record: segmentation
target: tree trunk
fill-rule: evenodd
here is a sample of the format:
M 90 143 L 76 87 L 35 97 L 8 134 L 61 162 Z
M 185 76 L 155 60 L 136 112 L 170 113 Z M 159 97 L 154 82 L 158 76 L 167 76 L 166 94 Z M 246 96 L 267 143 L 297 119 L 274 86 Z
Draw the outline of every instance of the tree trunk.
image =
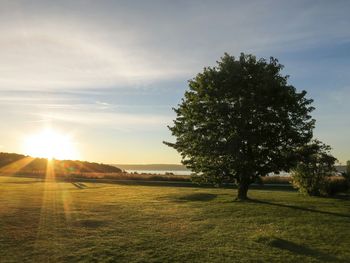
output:
M 240 184 L 239 182 L 238 188 L 238 192 L 237 196 L 235 200 L 238 201 L 243 201 L 248 200 L 247 194 L 249 186 L 249 185 L 250 184 L 246 183 L 241 182 Z

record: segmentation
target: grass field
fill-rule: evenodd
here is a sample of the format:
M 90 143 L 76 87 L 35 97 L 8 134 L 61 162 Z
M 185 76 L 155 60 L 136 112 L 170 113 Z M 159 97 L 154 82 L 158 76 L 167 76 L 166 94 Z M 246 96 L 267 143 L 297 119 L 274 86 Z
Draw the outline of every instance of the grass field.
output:
M 95 179 L 118 180 L 125 180 L 148 181 L 164 181 L 187 182 L 191 182 L 191 177 L 188 175 L 179 175 L 143 173 L 107 173 L 89 172 L 84 173 L 55 173 L 55 176 L 61 180 L 72 180 Z M 6 174 L 10 176 L 17 176 L 33 178 L 46 178 L 46 171 L 42 170 L 33 172 L 34 171 L 26 172 L 21 171 L 14 172 L 10 170 L 5 173 L 0 169 L 0 174 L 6 176 Z M 290 184 L 291 180 L 291 176 L 266 176 L 261 178 L 261 181 L 258 183 L 269 184 Z
M 131 185 L 78 182 L 45 182 L 31 178 L 0 177 L 0 262 L 168 262 L 172 261 L 181 262 L 350 262 L 350 200 L 346 198 L 315 198 L 305 197 L 288 188 L 284 191 L 277 188 L 254 189 L 249 192 L 250 197 L 257 201 L 245 202 L 232 202 L 236 190 L 224 189 L 165 186 L 146 186 L 135 183 Z

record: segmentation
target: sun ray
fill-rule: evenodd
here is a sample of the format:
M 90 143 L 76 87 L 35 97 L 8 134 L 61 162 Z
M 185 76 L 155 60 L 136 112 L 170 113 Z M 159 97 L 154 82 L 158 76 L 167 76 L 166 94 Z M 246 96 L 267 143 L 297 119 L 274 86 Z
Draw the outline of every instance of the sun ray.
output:
M 48 249 L 47 243 L 50 243 L 49 249 L 53 251 L 59 251 L 63 250 L 65 245 L 60 242 L 62 235 L 67 234 L 62 232 L 62 229 L 69 231 L 74 219 L 74 214 L 72 214 L 73 205 L 73 200 L 71 197 L 69 189 L 70 184 L 64 183 L 57 180 L 56 176 L 55 161 L 53 160 L 48 160 L 43 190 L 40 217 L 37 232 L 35 247 L 35 253 L 39 257 L 36 259 L 40 262 L 45 261 L 55 261 L 52 259 L 46 258 L 46 254 L 43 248 Z
M 38 261 L 50 261 L 51 259 L 45 257 L 45 253 L 42 252 L 43 243 L 47 244 L 49 241 L 50 245 L 50 250 L 55 251 L 60 251 L 64 245 L 59 242 L 61 233 L 60 228 L 66 228 L 65 216 L 62 215 L 64 210 L 64 206 L 62 200 L 62 188 L 61 190 L 59 184 L 56 180 L 55 173 L 54 161 L 48 159 L 43 190 L 42 202 L 39 222 L 36 239 L 35 250 L 39 256 Z
M 6 165 L 0 168 L 0 174 L 3 175 L 10 176 L 8 175 L 13 175 L 19 172 L 33 161 L 36 158 L 29 157 L 25 157 L 21 159 Z

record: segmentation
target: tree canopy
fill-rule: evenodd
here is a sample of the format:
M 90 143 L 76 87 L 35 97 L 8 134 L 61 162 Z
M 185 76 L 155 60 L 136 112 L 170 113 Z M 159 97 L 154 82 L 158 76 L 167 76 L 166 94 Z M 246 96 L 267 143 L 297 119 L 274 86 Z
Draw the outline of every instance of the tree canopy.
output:
M 311 99 L 306 98 L 306 91 L 297 92 L 295 88 L 287 83 L 288 76 L 281 75 L 282 66 L 273 56 L 269 60 L 259 59 L 252 55 L 246 55 L 242 53 L 238 59 L 226 53 L 215 67 L 207 67 L 189 82 L 189 89 L 185 92 L 184 97 L 178 107 L 174 109 L 177 115 L 173 126 L 168 127 L 176 138 L 175 143 L 165 142 L 168 146 L 175 148 L 182 156 L 182 162 L 196 174 L 195 179 L 200 182 L 219 184 L 226 182 L 233 182 L 239 185 L 237 199 L 246 199 L 249 185 L 255 181 L 258 177 L 283 170 L 287 170 L 296 162 L 294 150 L 310 141 L 315 122 L 310 115 L 313 109 Z

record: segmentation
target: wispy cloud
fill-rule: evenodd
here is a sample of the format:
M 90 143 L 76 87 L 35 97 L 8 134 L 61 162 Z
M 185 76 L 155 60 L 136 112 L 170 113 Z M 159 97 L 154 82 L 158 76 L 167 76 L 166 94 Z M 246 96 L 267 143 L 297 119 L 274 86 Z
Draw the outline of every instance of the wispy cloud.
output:
M 50 124 L 70 130 L 79 130 L 90 134 L 85 140 L 101 153 L 109 149 L 114 157 L 119 153 L 109 148 L 114 140 L 126 148 L 134 146 L 135 151 L 129 154 L 135 156 L 142 152 L 141 161 L 148 160 L 151 151 L 162 153 L 165 147 L 160 142 L 171 135 L 165 126 L 174 118 L 171 108 L 179 102 L 186 88 L 186 81 L 202 70 L 203 66 L 215 65 L 216 61 L 225 51 L 238 56 L 240 52 L 253 53 L 260 57 L 277 56 L 286 67 L 286 74 L 292 74 L 291 83 L 298 88 L 305 88 L 315 100 L 318 134 L 336 149 L 345 149 L 349 140 L 345 133 L 349 127 L 346 115 L 349 111 L 347 100 L 349 92 L 349 52 L 350 36 L 349 1 L 276 1 L 272 0 L 234 1 L 227 0 L 217 1 L 196 0 L 190 1 L 160 1 L 58 0 L 12 0 L 0 2 L 0 116 L 2 120 L 1 138 L 6 144 L 3 149 L 11 151 L 18 140 L 19 133 Z M 115 138 L 115 129 L 124 132 L 122 138 Z M 336 134 L 333 127 L 342 127 Z M 97 154 L 92 159 L 100 160 L 101 156 Z
M 97 106 L 98 104 L 98 108 L 102 110 L 105 110 L 113 107 L 114 106 L 109 103 L 101 101 L 96 101 L 97 102 L 95 102 Z
M 85 88 L 108 87 L 119 85 L 143 85 L 155 80 L 175 76 L 181 73 L 179 69 L 173 68 L 156 67 L 153 59 L 136 55 L 134 56 L 130 55 L 130 50 L 119 48 L 116 42 L 113 48 L 104 43 L 99 43 L 83 37 L 78 38 L 74 36 L 77 32 L 61 32 L 48 29 L 48 32 L 31 32 L 27 29 L 25 35 L 11 33 L 3 34 L 9 42 L 1 40 L 0 45 L 0 54 L 2 61 L 0 65 L 0 69 L 2 73 L 0 80 L 0 88 L 5 89 L 30 89 L 34 90 L 53 89 L 66 89 Z
M 32 90 L 67 89 L 82 89 L 125 86 L 143 86 L 158 80 L 177 78 L 188 79 L 204 65 L 212 64 L 225 50 L 236 54 L 242 51 L 270 51 L 316 44 L 327 39 L 349 40 L 349 20 L 343 20 L 348 6 L 345 2 L 316 4 L 298 2 L 254 1 L 248 3 L 224 1 L 218 3 L 198 1 L 171 3 L 153 1 L 145 3 L 102 1 L 34 1 L 29 4 L 25 1 L 6 1 L 1 4 L 0 67 L 0 89 L 27 89 Z
M 122 128 L 126 130 L 132 129 L 143 130 L 147 130 L 157 128 L 160 126 L 164 126 L 169 123 L 169 116 L 144 114 L 129 114 L 123 113 L 101 112 L 81 112 L 65 113 L 61 112 L 41 113 L 40 112 L 31 114 L 38 118 L 49 121 L 71 123 L 96 127 L 105 128 L 114 127 L 118 128 Z
M 139 110 L 132 112 L 126 112 L 123 108 L 135 108 L 131 105 L 124 105 L 113 104 L 102 101 L 89 102 L 87 101 L 69 101 L 69 97 L 63 97 L 57 96 L 58 100 L 49 102 L 44 98 L 38 99 L 34 97 L 32 99 L 13 96 L 2 98 L 2 102 L 0 109 L 14 114 L 24 119 L 26 123 L 60 123 L 64 126 L 71 125 L 82 125 L 90 127 L 109 128 L 117 128 L 124 131 L 131 130 L 148 130 L 166 126 L 174 116 L 165 115 L 160 112 L 156 113 L 146 113 Z

